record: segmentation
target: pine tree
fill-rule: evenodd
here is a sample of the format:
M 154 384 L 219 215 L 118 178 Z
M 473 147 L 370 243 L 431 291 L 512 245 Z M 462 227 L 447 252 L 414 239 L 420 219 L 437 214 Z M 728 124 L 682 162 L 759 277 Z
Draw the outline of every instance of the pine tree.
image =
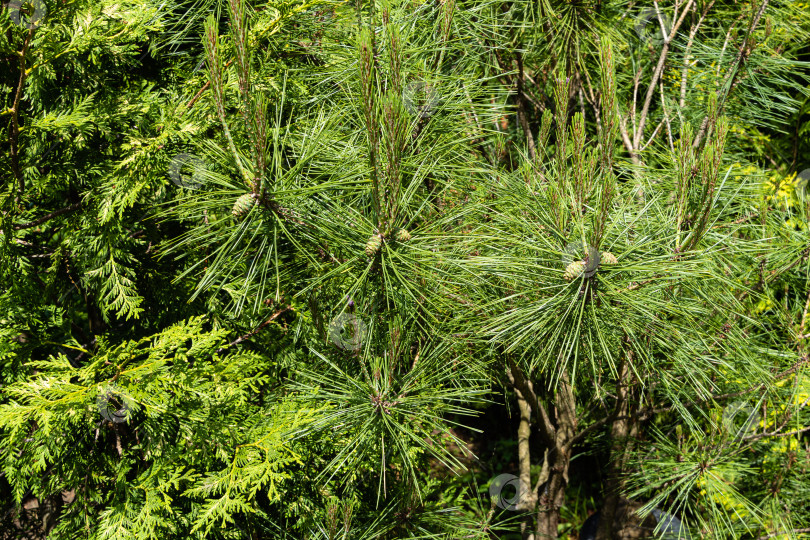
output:
M 0 537 L 98 538 L 555 538 L 577 533 L 587 504 L 600 506 L 597 538 L 616 538 L 659 520 L 661 509 L 679 517 L 693 538 L 799 538 L 810 521 L 808 486 L 808 258 L 807 133 L 809 13 L 802 2 L 514 2 L 295 2 L 36 2 L 0 8 L 1 119 L 6 130 L 0 196 L 0 431 Z M 511 473 L 512 497 L 492 478 Z M 582 475 L 581 460 L 590 458 L 598 471 Z M 484 418 L 515 418 L 492 428 Z

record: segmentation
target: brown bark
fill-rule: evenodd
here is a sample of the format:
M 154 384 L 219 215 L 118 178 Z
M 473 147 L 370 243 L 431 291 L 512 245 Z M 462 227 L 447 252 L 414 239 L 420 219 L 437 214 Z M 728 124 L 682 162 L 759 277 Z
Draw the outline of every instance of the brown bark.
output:
M 576 402 L 572 385 L 567 373 L 562 374 L 556 390 L 554 414 L 549 414 L 544 402 L 539 398 L 532 383 L 514 361 L 507 356 L 507 375 L 518 396 L 518 403 L 521 414 L 521 421 L 518 432 L 521 486 L 525 488 L 525 495 L 521 497 L 521 509 L 534 513 L 536 522 L 533 534 L 529 528 L 531 517 L 523 522 L 521 529 L 524 540 L 556 539 L 561 509 L 565 500 L 565 490 L 569 481 L 568 474 L 573 446 L 577 432 Z M 530 473 L 531 459 L 529 441 L 531 430 L 531 411 L 533 407 L 536 413 L 537 432 L 545 446 L 542 470 L 536 483 L 532 487 Z M 539 489 L 545 486 L 544 492 L 538 493 Z
M 537 399 L 517 365 L 510 360 L 506 372 L 508 378 L 517 396 L 518 407 L 520 415 L 520 421 L 518 429 L 518 440 L 519 492 L 518 509 L 522 511 L 532 510 L 536 503 L 535 493 L 531 489 L 531 451 L 530 447 L 531 421 L 531 412 L 532 408 L 530 402 Z M 531 531 L 531 516 L 529 513 L 521 522 L 521 532 L 523 540 L 534 540 Z
M 631 404 L 631 382 L 632 374 L 630 368 L 632 360 L 632 350 L 627 350 L 619 368 L 619 376 L 616 405 L 611 430 L 611 453 L 606 486 L 606 496 L 600 519 L 600 523 L 595 540 L 610 540 L 615 537 L 616 530 L 621 528 L 622 517 L 620 511 L 622 492 L 625 484 L 624 477 L 633 439 L 637 431 L 637 422 L 631 412 L 638 413 L 636 404 Z
M 44 499 L 41 509 L 42 521 L 42 529 L 46 538 L 58 523 L 58 518 L 62 512 L 63 504 L 63 496 L 61 492 Z
M 518 392 L 518 404 L 520 415 L 520 423 L 518 429 L 518 451 L 519 465 L 520 491 L 519 510 L 523 511 L 531 510 L 535 503 L 533 494 L 530 490 L 531 482 L 531 452 L 529 443 L 531 428 L 531 407 L 526 399 Z M 531 531 L 531 515 L 528 513 L 521 524 L 521 532 L 523 540 L 533 540 L 533 535 Z
M 561 509 L 565 500 L 565 492 L 569 480 L 568 475 L 573 444 L 577 429 L 576 404 L 573 388 L 568 377 L 567 373 L 562 373 L 556 395 L 554 445 L 548 456 L 549 464 L 549 480 L 546 489 L 538 500 L 536 538 L 539 540 L 544 539 L 557 538 L 557 533 Z

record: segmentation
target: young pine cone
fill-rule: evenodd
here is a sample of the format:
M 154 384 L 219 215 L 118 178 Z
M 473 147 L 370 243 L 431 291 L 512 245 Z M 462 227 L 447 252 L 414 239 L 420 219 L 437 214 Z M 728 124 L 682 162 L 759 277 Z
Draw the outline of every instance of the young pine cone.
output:
M 395 239 L 399 242 L 404 242 L 402 243 L 409 241 L 411 238 L 411 234 L 406 229 L 402 228 L 400 228 L 396 233 Z
M 564 275 L 564 279 L 569 282 L 577 278 L 582 275 L 586 267 L 585 263 L 581 261 L 574 261 L 566 267 Z
M 232 213 L 235 217 L 239 218 L 247 214 L 256 202 L 256 196 L 252 193 L 247 193 L 240 196 L 236 201 L 232 209 Z
M 374 257 L 379 251 L 382 245 L 382 237 L 378 234 L 374 234 L 368 241 L 365 247 L 365 252 L 368 257 Z
M 600 255 L 600 261 L 602 264 L 613 265 L 618 263 L 616 256 L 609 252 L 602 252 Z

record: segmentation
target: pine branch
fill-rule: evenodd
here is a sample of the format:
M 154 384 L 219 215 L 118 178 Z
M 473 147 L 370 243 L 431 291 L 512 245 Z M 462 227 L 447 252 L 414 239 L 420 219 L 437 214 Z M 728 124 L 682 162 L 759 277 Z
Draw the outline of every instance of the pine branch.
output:
M 763 0 L 763 1 L 749 27 L 744 40 L 737 52 L 736 57 L 718 89 L 715 93 L 720 102 L 717 114 L 724 108 L 727 97 L 734 85 L 734 81 L 738 73 L 740 64 L 745 61 L 752 52 L 753 44 L 750 40 L 752 35 L 758 24 L 761 17 L 769 3 L 770 0 Z M 697 135 L 692 146 L 696 149 L 700 147 L 709 127 L 710 115 L 706 115 L 702 122 Z M 728 85 L 728 90 L 723 91 Z

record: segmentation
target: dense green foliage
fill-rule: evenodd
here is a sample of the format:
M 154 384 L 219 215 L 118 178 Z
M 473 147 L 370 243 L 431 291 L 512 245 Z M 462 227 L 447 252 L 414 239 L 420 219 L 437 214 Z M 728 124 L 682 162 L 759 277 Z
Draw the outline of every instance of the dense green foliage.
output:
M 655 507 L 678 516 L 694 538 L 798 538 L 810 534 L 810 4 L 792 0 L 643 2 L 588 0 L 299 1 L 13 0 L 0 10 L 0 85 L 4 148 L 0 161 L 0 538 L 116 539 L 403 538 L 574 538 L 591 510 L 600 509 L 599 539 L 650 535 Z

